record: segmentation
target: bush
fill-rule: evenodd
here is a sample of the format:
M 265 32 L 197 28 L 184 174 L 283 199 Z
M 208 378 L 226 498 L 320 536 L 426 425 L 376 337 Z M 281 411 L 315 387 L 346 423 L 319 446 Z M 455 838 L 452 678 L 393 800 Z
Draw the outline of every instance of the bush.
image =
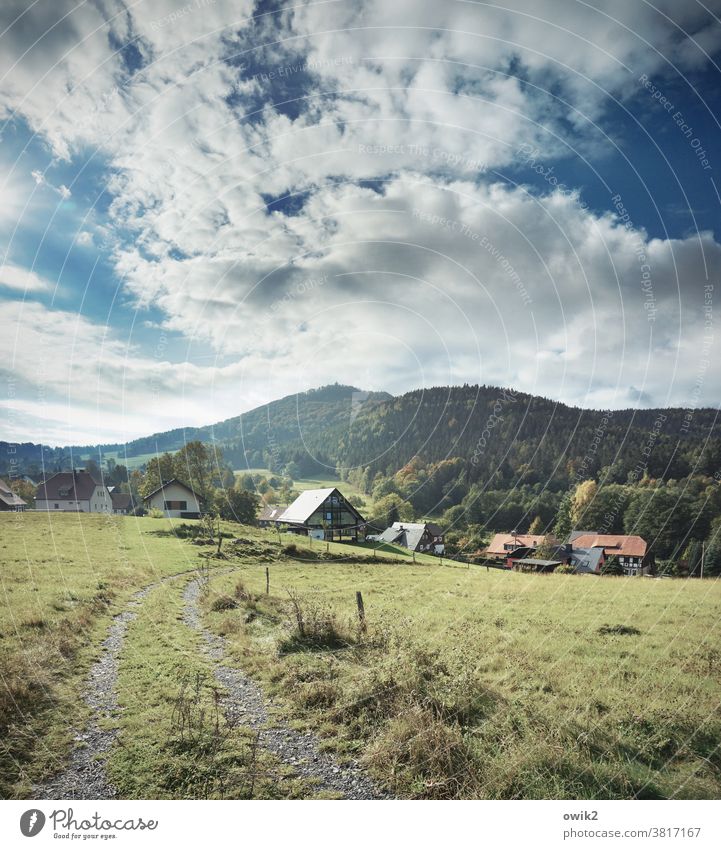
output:
M 222 595 L 213 600 L 211 604 L 211 611 L 217 612 L 229 610 L 237 608 L 238 604 L 235 599 L 227 595 Z
M 291 631 L 289 636 L 280 642 L 279 649 L 280 654 L 307 649 L 314 650 L 346 648 L 355 641 L 355 637 L 348 628 L 341 624 L 332 608 L 311 600 L 303 600 L 296 594 L 289 592 L 290 597 Z
M 147 514 L 150 518 L 156 519 L 160 519 L 164 518 L 164 513 L 161 509 L 157 508 L 151 508 Z

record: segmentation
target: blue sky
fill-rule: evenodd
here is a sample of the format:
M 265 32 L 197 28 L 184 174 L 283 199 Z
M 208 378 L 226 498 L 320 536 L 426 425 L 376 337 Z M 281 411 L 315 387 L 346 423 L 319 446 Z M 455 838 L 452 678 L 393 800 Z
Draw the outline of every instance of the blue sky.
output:
M 720 263 L 721 128 L 719 122 L 721 4 L 512 0 L 502 9 L 491 4 L 450 2 L 260 4 L 214 0 L 84 3 L 38 1 L 3 4 L 0 43 L 0 301 L 3 353 L 0 438 L 64 444 L 115 441 L 187 424 L 207 424 L 292 392 L 335 381 L 398 393 L 424 385 L 477 382 L 510 386 L 584 407 L 719 406 L 721 376 L 708 366 L 715 352 L 713 313 Z

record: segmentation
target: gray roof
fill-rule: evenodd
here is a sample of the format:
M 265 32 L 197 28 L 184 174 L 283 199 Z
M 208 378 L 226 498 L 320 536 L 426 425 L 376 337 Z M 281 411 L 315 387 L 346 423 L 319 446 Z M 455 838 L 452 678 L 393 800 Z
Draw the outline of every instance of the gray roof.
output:
M 516 561 L 515 560 L 516 564 L 522 564 L 544 566 L 549 566 L 554 565 L 556 566 L 561 565 L 562 561 L 558 560 L 550 560 L 531 558 L 524 558 Z
M 603 555 L 603 548 L 574 548 L 570 554 L 571 560 L 577 572 L 596 572 L 599 566 L 599 562 Z
M 279 519 L 286 508 L 282 506 L 274 505 L 266 505 L 257 516 L 258 521 L 271 521 Z
M 441 528 L 434 523 L 425 523 L 395 522 L 380 535 L 379 539 L 385 542 L 392 543 L 398 543 L 412 550 L 417 550 L 419 544 L 426 529 L 434 536 L 441 536 L 443 532 Z
M 6 483 L 4 480 L 0 479 L 0 500 L 9 506 L 14 506 L 18 507 L 27 505 L 25 501 L 14 493 Z

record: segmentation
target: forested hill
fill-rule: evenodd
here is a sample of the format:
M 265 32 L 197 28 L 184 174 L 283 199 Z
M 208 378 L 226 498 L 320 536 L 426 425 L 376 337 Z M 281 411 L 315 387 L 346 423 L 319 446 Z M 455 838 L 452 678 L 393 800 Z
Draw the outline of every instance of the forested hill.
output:
M 350 429 L 338 434 L 337 453 L 340 463 L 345 467 L 364 466 L 373 474 L 391 475 L 413 460 L 416 465 L 435 464 L 448 458 L 461 458 L 467 484 L 479 481 L 506 486 L 519 483 L 549 482 L 552 488 L 565 489 L 578 476 L 593 477 L 603 470 L 608 481 L 624 482 L 632 471 L 658 478 L 677 479 L 694 472 L 711 475 L 721 470 L 721 433 L 717 426 L 718 411 L 704 408 L 692 412 L 680 409 L 601 411 L 576 409 L 544 398 L 491 387 L 465 386 L 417 390 L 361 411 Z
M 237 468 L 275 466 L 288 461 L 289 453 L 302 458 L 301 473 L 314 473 L 336 464 L 334 446 L 328 439 L 329 432 L 344 432 L 359 409 L 369 410 L 376 404 L 393 398 L 387 392 L 364 392 L 351 386 L 335 384 L 290 395 L 237 416 L 208 426 L 179 428 L 137 439 L 126 444 L 80 445 L 53 448 L 29 442 L 20 444 L 0 442 L 0 474 L 7 473 L 12 465 L 17 473 L 38 474 L 42 469 L 51 471 L 77 465 L 90 458 L 101 464 L 106 454 L 117 454 L 119 464 L 126 458 L 175 451 L 191 440 L 215 443 L 222 448 L 225 458 Z
M 199 428 L 181 428 L 135 440 L 125 445 L 47 449 L 29 443 L 16 448 L 14 456 L 25 464 L 39 461 L 41 449 L 45 452 L 45 469 L 68 464 L 71 450 L 76 463 L 82 458 L 117 451 L 120 464 L 126 451 L 128 457 L 176 450 L 190 439 L 216 443 L 234 468 L 269 467 L 279 472 L 291 461 L 302 476 L 340 468 L 365 467 L 367 477 L 393 475 L 412 460 L 416 466 L 432 466 L 450 458 L 457 458 L 453 480 L 463 479 L 466 485 L 481 481 L 500 487 L 543 482 L 555 489 L 565 489 L 578 477 L 595 477 L 602 471 L 608 482 L 625 482 L 629 474 L 641 468 L 654 478 L 679 479 L 693 472 L 712 476 L 721 470 L 721 440 L 715 425 L 718 411 L 707 409 L 626 410 L 606 412 L 574 408 L 543 398 L 487 386 L 440 387 L 412 391 L 395 398 L 386 393 L 365 393 L 353 387 L 335 384 L 284 398 L 219 423 Z M 1 443 L 0 456 L 10 456 Z

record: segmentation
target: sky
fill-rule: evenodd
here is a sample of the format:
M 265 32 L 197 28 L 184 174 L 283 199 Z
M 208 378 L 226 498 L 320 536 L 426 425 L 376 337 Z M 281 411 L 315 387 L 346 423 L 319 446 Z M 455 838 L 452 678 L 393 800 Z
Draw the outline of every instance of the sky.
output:
M 0 19 L 0 439 L 61 445 L 118 442 L 176 427 L 212 423 L 283 396 L 336 381 L 395 394 L 433 385 L 480 383 L 514 388 L 586 408 L 720 406 L 721 382 L 714 318 L 721 265 L 721 1 L 515 0 L 496 4 L 462 0 L 263 2 L 244 0 L 94 0 L 4 0 Z

